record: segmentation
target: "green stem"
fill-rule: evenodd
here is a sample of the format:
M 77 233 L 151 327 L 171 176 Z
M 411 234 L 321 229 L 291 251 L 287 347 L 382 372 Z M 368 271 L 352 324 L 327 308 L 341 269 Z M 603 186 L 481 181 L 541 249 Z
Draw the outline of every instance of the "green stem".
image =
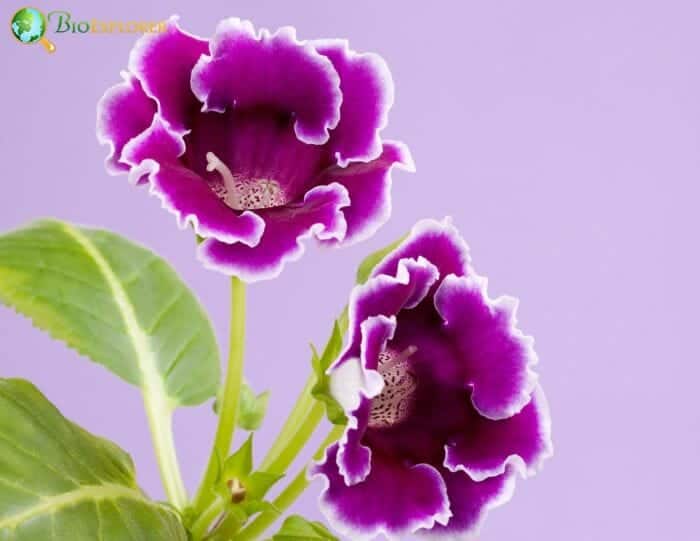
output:
M 198 492 L 193 503 L 195 514 L 202 513 L 213 497 L 213 486 L 219 471 L 220 461 L 227 459 L 230 449 L 236 424 L 239 406 L 240 392 L 243 376 L 243 362 L 245 323 L 245 284 L 236 277 L 232 277 L 231 286 L 231 313 L 229 355 L 226 377 L 219 405 L 219 420 L 214 443 L 206 471 Z
M 315 426 L 311 427 L 308 437 L 302 437 L 299 442 L 300 426 L 304 421 L 308 421 L 316 402 L 311 392 L 316 380 L 315 374 L 312 373 L 308 379 L 291 412 L 288 416 L 280 432 L 261 463 L 259 470 L 280 473 L 284 473 L 289 464 L 280 469 L 277 468 L 284 465 L 289 456 L 293 438 L 298 440 L 295 444 L 299 443 L 303 446 L 311 435 Z M 321 417 L 324 412 L 321 407 Z M 314 416 L 318 413 L 314 412 Z
M 313 397 L 312 390 L 317 380 L 316 374 L 312 372 L 293 408 L 276 439 L 264 458 L 260 466 L 260 470 L 276 473 L 284 473 L 311 437 L 324 416 L 325 406 Z M 344 336 L 348 326 L 348 309 L 346 305 L 338 319 L 338 324 L 341 332 Z
M 307 467 L 304 467 L 295 477 L 290 483 L 274 500 L 273 504 L 280 513 L 267 511 L 262 513 L 236 536 L 236 541 L 250 541 L 254 540 L 266 530 L 279 518 L 280 514 L 287 510 L 298 498 L 310 484 L 307 475 Z M 327 447 L 339 439 L 344 430 L 343 426 L 336 425 L 331 431 L 318 448 L 313 457 L 315 460 L 319 460 L 323 455 Z
M 297 430 L 287 443 L 275 460 L 270 463 L 268 471 L 275 473 L 279 473 L 286 472 L 289 467 L 301 451 L 306 445 L 325 416 L 325 406 L 322 402 L 314 401 L 310 411 L 302 422 L 301 426 L 297 426 Z
M 172 407 L 163 400 L 160 395 L 144 393 L 144 404 L 147 415 L 155 452 L 165 492 L 169 502 L 178 509 L 182 509 L 187 503 L 187 495 L 182 478 L 178 462 L 172 427 Z
M 203 538 L 207 533 L 214 520 L 224 511 L 224 503 L 222 499 L 217 499 L 198 517 L 191 528 L 191 532 L 194 540 L 197 541 Z

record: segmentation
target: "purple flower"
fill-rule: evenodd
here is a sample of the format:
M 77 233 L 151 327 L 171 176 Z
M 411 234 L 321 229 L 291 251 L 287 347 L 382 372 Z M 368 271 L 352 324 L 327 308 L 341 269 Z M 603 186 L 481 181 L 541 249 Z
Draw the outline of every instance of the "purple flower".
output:
M 552 451 L 548 408 L 531 367 L 537 362 L 532 340 L 516 329 L 516 301 L 508 296 L 492 300 L 486 294 L 486 280 L 473 273 L 466 245 L 449 222 L 424 221 L 417 224 L 409 237 L 380 263 L 367 283 L 355 288 L 350 299 L 349 344 L 330 370 L 331 391 L 346 411 L 349 421 L 342 439 L 327 450 L 325 459 L 312 470 L 328 481 L 320 500 L 325 514 L 334 527 L 354 540 L 371 538 L 382 533 L 397 540 L 416 531 L 419 535 L 456 539 L 477 530 L 488 509 L 501 505 L 511 497 L 516 474 L 533 475 Z
M 251 23 L 234 18 L 221 21 L 211 41 L 190 35 L 178 27 L 176 18 L 171 18 L 165 32 L 144 36 L 132 50 L 123 82 L 106 91 L 98 106 L 98 138 L 112 147 L 106 164 L 111 172 L 128 172 L 131 182 L 147 184 L 166 209 L 175 214 L 181 227 L 193 226 L 200 238 L 199 256 L 206 266 L 251 281 L 276 277 L 286 262 L 300 258 L 304 250 L 302 239 L 313 236 L 327 245 L 354 242 L 371 236 L 387 219 L 390 213 L 391 168 L 396 165 L 412 171 L 413 163 L 405 145 L 380 139 L 393 101 L 393 84 L 386 63 L 377 55 L 356 53 L 342 40 L 298 41 L 292 27 L 256 32 Z

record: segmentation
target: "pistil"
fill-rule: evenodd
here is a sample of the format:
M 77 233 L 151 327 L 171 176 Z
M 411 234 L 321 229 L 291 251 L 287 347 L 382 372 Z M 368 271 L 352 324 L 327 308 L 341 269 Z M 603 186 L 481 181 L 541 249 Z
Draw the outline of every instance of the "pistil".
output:
M 236 210 L 249 210 L 270 208 L 282 206 L 288 202 L 286 195 L 278 182 L 268 178 L 250 178 L 240 175 L 234 175 L 228 166 L 212 152 L 207 152 L 206 156 L 207 162 L 206 170 L 210 172 L 217 171 L 223 183 L 223 189 L 214 189 L 218 196 L 230 207 Z

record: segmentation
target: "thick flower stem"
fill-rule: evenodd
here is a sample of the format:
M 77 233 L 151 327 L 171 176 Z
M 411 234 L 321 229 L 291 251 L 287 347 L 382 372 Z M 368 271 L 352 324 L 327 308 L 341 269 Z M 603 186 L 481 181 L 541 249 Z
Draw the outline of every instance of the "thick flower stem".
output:
M 323 403 L 316 401 L 300 427 L 279 455 L 269 466 L 269 471 L 275 473 L 285 472 L 289 467 L 300 452 L 306 445 L 309 441 L 325 415 L 325 407 Z
M 279 518 L 280 514 L 287 510 L 298 498 L 310 484 L 307 473 L 307 469 L 305 466 L 295 477 L 291 482 L 277 497 L 273 502 L 274 507 L 280 512 L 264 512 L 236 535 L 236 541 L 251 541 L 256 539 Z M 316 451 L 313 458 L 318 461 L 323 455 L 327 447 L 339 439 L 344 430 L 344 426 L 335 426 L 324 440 Z
M 197 519 L 194 523 L 191 528 L 192 537 L 194 541 L 199 541 L 204 537 L 215 519 L 223 513 L 224 509 L 224 502 L 220 500 L 215 500 Z
M 219 397 L 219 420 L 214 444 L 205 474 L 193 504 L 195 515 L 201 514 L 210 503 L 214 495 L 213 490 L 215 481 L 219 471 L 220 463 L 228 457 L 237 419 L 241 387 L 243 375 L 243 362 L 245 323 L 245 284 L 236 277 L 232 277 L 231 286 L 231 312 L 229 356 L 226 377 L 222 393 Z
M 157 397 L 144 393 L 144 404 L 148 419 L 155 452 L 163 484 L 168 501 L 178 509 L 182 509 L 187 503 L 187 495 L 182 478 L 177 457 L 172 427 L 172 408 Z
M 320 423 L 325 413 L 325 407 L 322 402 L 317 401 L 312 394 L 312 390 L 317 380 L 317 375 L 312 372 L 307 381 L 305 386 L 276 439 L 264 458 L 260 466 L 260 470 L 276 473 L 284 473 L 309 440 Z M 346 305 L 338 319 L 338 325 L 342 334 L 346 332 L 348 324 L 348 310 Z
M 278 473 L 284 473 L 295 457 L 311 436 L 323 416 L 323 409 L 322 404 L 316 402 L 311 392 L 316 380 L 315 375 L 312 373 L 291 412 L 288 416 L 280 432 L 264 458 L 260 466 L 260 470 Z

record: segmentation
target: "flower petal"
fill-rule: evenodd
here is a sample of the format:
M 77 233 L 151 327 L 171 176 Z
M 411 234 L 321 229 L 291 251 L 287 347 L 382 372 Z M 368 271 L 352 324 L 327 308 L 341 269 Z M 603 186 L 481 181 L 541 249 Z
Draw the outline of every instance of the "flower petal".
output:
M 204 179 L 176 162 L 159 162 L 146 158 L 136 170 L 135 175 L 147 174 L 151 184 L 150 191 L 160 199 L 164 208 L 176 215 L 179 226 L 184 229 L 191 224 L 198 236 L 224 243 L 242 243 L 249 246 L 254 246 L 259 242 L 265 227 L 264 221 L 255 213 L 248 211 L 239 213 L 231 209 L 220 200 L 209 187 Z
M 97 136 L 101 144 L 109 144 L 111 148 L 110 153 L 106 160 L 106 165 L 109 172 L 115 174 L 129 170 L 130 166 L 122 161 L 122 152 L 125 145 L 132 139 L 149 127 L 157 110 L 157 104 L 147 96 L 138 80 L 125 72 L 121 74 L 125 80 L 107 90 L 98 103 L 97 108 Z
M 279 112 L 292 114 L 296 118 L 295 131 L 300 140 L 312 144 L 322 144 L 328 140 L 328 130 L 336 126 L 340 117 L 340 106 L 342 99 L 339 76 L 328 59 L 317 52 L 310 43 L 297 41 L 295 30 L 290 27 L 281 28 L 273 34 L 264 29 L 257 34 L 252 24 L 237 18 L 229 18 L 220 23 L 211 44 L 211 56 L 202 57 L 193 70 L 192 85 L 195 94 L 205 105 L 206 109 L 221 112 L 232 106 L 243 108 L 270 107 Z
M 243 244 L 225 244 L 209 238 L 199 246 L 199 256 L 207 267 L 229 274 L 235 275 L 246 281 L 251 282 L 273 278 L 279 275 L 286 262 L 298 260 L 304 253 L 303 239 L 314 236 L 321 240 L 333 238 L 342 239 L 345 233 L 346 226 L 341 209 L 349 203 L 347 192 L 339 183 L 326 186 L 317 186 L 306 193 L 303 203 L 294 207 L 282 207 L 258 211 L 265 224 L 265 231 L 259 243 L 252 248 Z
M 364 284 L 353 289 L 349 305 L 349 343 L 342 358 L 351 357 L 357 357 L 362 337 L 362 325 L 365 320 L 373 316 L 382 315 L 389 317 L 394 316 L 404 309 L 410 309 L 418 305 L 426 296 L 438 277 L 437 268 L 424 258 L 403 260 L 398 263 L 395 275 L 380 275 L 370 279 Z M 376 365 L 367 367 L 374 369 Z
M 165 32 L 146 34 L 138 40 L 129 57 L 129 69 L 141 82 L 146 93 L 157 101 L 160 114 L 173 129 L 184 132 L 188 127 L 190 115 L 202 107 L 192 92 L 190 82 L 192 70 L 200 56 L 208 53 L 208 41 L 189 34 L 182 30 L 177 23 L 178 18 L 174 16 L 168 20 Z
M 416 171 L 408 148 L 404 144 L 396 142 L 386 142 L 379 157 L 368 163 L 352 163 L 346 167 L 333 167 L 324 172 L 320 179 L 321 183 L 338 182 L 346 187 L 350 196 L 351 204 L 343 211 L 348 225 L 347 235 L 342 244 L 359 242 L 370 237 L 387 221 L 391 214 L 391 202 L 392 170 L 395 166 L 408 171 Z
M 367 426 L 371 404 L 370 399 L 380 394 L 384 386 L 384 380 L 376 370 L 379 356 L 385 348 L 386 344 L 393 336 L 396 325 L 396 319 L 383 316 L 372 316 L 362 322 L 361 329 L 362 336 L 359 363 L 353 358 L 342 358 L 330 371 L 331 393 L 346 410 L 348 418 L 348 426 L 339 443 L 339 449 L 337 462 L 339 470 L 348 486 L 364 480 L 370 472 L 371 452 L 361 441 Z M 355 373 L 356 377 L 348 377 Z
M 176 163 L 185 150 L 185 146 L 182 136 L 173 132 L 166 125 L 159 113 L 156 113 L 150 126 L 128 142 L 124 147 L 122 153 L 122 161 L 132 167 L 129 173 L 129 181 L 135 184 L 140 184 L 147 181 L 148 177 L 149 167 L 140 165 L 146 160 L 153 160 L 159 163 Z
M 544 460 L 552 455 L 551 424 L 546 399 L 538 385 L 530 403 L 512 417 L 496 421 L 477 415 L 470 425 L 467 433 L 461 435 L 445 448 L 445 458 L 444 465 L 451 471 L 464 471 L 475 481 L 479 481 L 502 474 L 510 467 L 524 476 L 534 475 Z
M 476 482 L 462 472 L 453 473 L 442 471 L 441 474 L 446 485 L 450 507 L 452 514 L 447 525 L 437 524 L 430 531 L 422 530 L 418 533 L 418 537 L 424 539 L 438 539 L 442 541 L 452 540 L 457 541 L 471 538 L 477 534 L 489 511 L 506 503 L 511 499 L 515 486 L 515 475 L 509 471 L 502 475 L 490 478 L 481 482 Z
M 384 274 L 392 275 L 396 273 L 397 266 L 402 259 L 424 257 L 437 267 L 442 278 L 452 273 L 459 276 L 468 275 L 470 261 L 469 248 L 453 225 L 449 217 L 440 222 L 431 219 L 421 220 L 413 228 L 404 242 L 384 258 L 374 269 L 373 275 Z
M 337 157 L 339 165 L 345 167 L 351 161 L 367 162 L 376 159 L 383 152 L 380 131 L 387 125 L 389 112 L 394 100 L 394 87 L 391 74 L 385 61 L 378 55 L 371 53 L 358 53 L 349 48 L 346 40 L 318 40 L 311 42 L 319 53 L 329 58 L 340 77 L 340 87 L 343 97 L 340 112 L 340 121 L 331 134 L 328 144 L 329 150 Z
M 401 539 L 421 528 L 432 528 L 436 523 L 445 524 L 449 520 L 450 512 L 444 481 L 435 468 L 425 464 L 410 466 L 396 463 L 373 455 L 371 471 L 363 482 L 350 486 L 346 486 L 336 466 L 337 444 L 327 450 L 324 462 L 313 467 L 312 474 L 325 476 L 327 485 L 320 498 L 321 508 L 333 528 L 354 540 L 371 539 L 380 534 L 384 534 L 390 539 Z
M 518 302 L 506 296 L 492 301 L 486 293 L 486 280 L 473 273 L 465 277 L 450 275 L 445 278 L 435 293 L 435 306 L 444 321 L 444 328 L 453 341 L 465 365 L 466 378 L 465 385 L 473 387 L 472 400 L 475 408 L 483 415 L 491 419 L 504 419 L 517 413 L 529 402 L 536 383 L 536 374 L 530 369 L 537 361 L 532 338 L 524 335 L 516 326 L 515 312 Z

